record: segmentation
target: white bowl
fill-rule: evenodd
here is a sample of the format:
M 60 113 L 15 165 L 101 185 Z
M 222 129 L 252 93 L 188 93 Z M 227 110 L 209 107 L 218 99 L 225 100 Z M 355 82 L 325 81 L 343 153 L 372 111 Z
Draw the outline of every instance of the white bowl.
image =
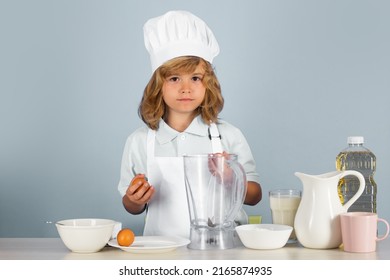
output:
M 74 252 L 81 253 L 91 253 L 99 251 L 107 244 L 111 237 L 113 233 L 114 227 L 117 222 L 112 220 L 106 219 L 70 219 L 66 220 L 58 221 L 56 225 L 60 237 L 67 248 Z
M 238 235 L 245 247 L 253 249 L 275 249 L 282 248 L 287 242 L 293 229 L 293 227 L 285 225 L 273 224 L 248 224 L 246 225 L 242 225 L 235 228 Z

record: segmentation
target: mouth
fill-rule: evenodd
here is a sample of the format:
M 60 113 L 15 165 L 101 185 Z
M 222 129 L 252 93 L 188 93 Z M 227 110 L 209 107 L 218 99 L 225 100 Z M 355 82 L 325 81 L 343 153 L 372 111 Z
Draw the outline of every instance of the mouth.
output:
M 181 99 L 177 99 L 177 101 L 182 102 L 189 102 L 194 100 L 190 98 L 179 98 Z

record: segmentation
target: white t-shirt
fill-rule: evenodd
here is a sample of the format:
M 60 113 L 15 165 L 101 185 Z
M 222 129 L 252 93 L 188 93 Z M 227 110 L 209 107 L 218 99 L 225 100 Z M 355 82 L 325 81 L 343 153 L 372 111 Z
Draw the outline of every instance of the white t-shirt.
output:
M 159 128 L 156 132 L 155 151 L 155 156 L 163 157 L 166 156 L 177 156 L 212 153 L 212 148 L 208 130 L 209 126 L 198 116 L 192 122 L 188 128 L 183 132 L 179 132 L 171 128 L 162 120 L 160 119 Z M 146 147 L 148 128 L 145 126 L 138 129 L 131 134 L 127 139 L 124 150 L 122 159 L 120 180 L 118 186 L 118 190 L 123 197 L 131 181 L 136 174 L 144 174 L 147 176 L 147 161 Z M 243 134 L 239 129 L 225 121 L 219 120 L 217 124 L 219 132 L 221 136 L 222 148 L 228 153 L 238 155 L 238 161 L 244 168 L 248 181 L 252 181 L 260 183 L 259 175 L 256 170 L 256 164 L 249 146 Z

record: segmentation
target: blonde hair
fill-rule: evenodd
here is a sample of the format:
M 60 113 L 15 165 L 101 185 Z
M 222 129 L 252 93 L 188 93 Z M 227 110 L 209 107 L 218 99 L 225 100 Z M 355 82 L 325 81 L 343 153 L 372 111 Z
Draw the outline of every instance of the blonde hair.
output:
M 217 122 L 218 115 L 223 108 L 224 102 L 221 92 L 221 88 L 212 66 L 209 62 L 199 57 L 191 56 L 184 56 L 170 60 L 158 68 L 153 74 L 150 80 L 144 90 L 142 99 L 138 110 L 138 114 L 146 125 L 153 130 L 158 130 L 159 120 L 165 116 L 167 109 L 162 96 L 162 88 L 166 78 L 170 76 L 181 72 L 188 73 L 193 73 L 198 65 L 202 65 L 205 72 L 202 81 L 206 89 L 204 100 L 197 109 L 197 115 L 201 115 L 204 122 L 208 123 L 213 122 Z

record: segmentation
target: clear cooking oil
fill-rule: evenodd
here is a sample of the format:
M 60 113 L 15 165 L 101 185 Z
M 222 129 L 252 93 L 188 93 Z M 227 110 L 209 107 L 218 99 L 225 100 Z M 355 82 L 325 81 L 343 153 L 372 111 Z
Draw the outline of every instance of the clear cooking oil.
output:
M 356 202 L 354 202 L 348 210 L 350 212 L 355 212 L 359 211 L 376 213 L 377 211 L 376 197 L 377 193 L 377 186 L 374 180 L 374 174 L 376 170 L 376 156 L 368 149 L 364 145 L 364 138 L 360 136 L 354 136 L 352 137 L 348 137 L 348 147 L 339 153 L 336 158 L 336 169 L 340 171 L 349 170 L 355 170 L 359 172 L 364 176 L 366 183 L 365 189 L 363 193 Z M 343 205 L 347 201 L 359 190 L 359 181 L 356 176 L 346 176 L 340 180 L 338 184 L 338 195 Z

